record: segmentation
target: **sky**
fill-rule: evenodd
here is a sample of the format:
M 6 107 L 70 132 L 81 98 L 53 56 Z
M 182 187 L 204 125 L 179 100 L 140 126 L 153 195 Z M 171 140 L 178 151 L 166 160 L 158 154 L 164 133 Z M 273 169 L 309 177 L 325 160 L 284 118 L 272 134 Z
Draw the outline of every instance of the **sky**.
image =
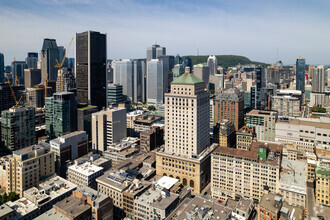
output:
M 308 64 L 330 64 L 330 0 L 201 0 L 78 0 L 0 0 L 0 52 L 4 54 L 6 66 L 13 61 L 14 57 L 18 60 L 24 60 L 28 52 L 40 52 L 44 38 L 55 38 L 58 45 L 67 47 L 71 39 L 75 34 L 89 30 L 97 31 L 107 34 L 107 49 L 108 59 L 146 58 L 146 48 L 156 43 L 167 48 L 167 55 L 197 55 L 197 51 L 202 55 L 240 55 L 245 56 L 254 61 L 269 63 L 275 63 L 278 48 L 279 58 L 286 65 L 293 65 L 298 56 L 303 56 Z M 68 57 L 74 57 L 74 43 L 69 52 Z

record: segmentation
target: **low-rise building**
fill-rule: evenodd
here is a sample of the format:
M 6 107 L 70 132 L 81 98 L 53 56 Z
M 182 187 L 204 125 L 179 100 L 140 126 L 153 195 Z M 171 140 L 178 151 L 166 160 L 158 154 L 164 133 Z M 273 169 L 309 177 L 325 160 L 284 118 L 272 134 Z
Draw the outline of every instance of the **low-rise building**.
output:
M 103 152 L 103 156 L 106 158 L 111 159 L 113 163 L 114 164 L 127 159 L 129 157 L 138 151 L 138 145 L 139 139 L 137 138 L 131 137 L 127 137 L 118 142 L 108 145 L 107 150 Z
M 76 189 L 77 185 L 70 182 L 58 176 L 55 176 L 39 184 L 39 187 L 33 187 L 29 189 L 24 191 L 24 198 L 25 198 L 35 204 L 38 208 L 38 213 L 41 214 L 48 210 L 52 208 L 53 205 L 57 202 L 62 200 L 67 197 L 71 195 L 72 191 Z
M 236 138 L 235 127 L 233 123 L 231 121 L 223 119 L 214 127 L 213 132 L 213 139 L 214 137 L 213 143 L 218 143 L 220 147 L 235 147 L 236 143 Z
M 283 201 L 288 203 L 290 205 L 305 208 L 306 198 L 307 192 L 306 177 L 305 162 L 298 160 L 289 160 L 282 158 L 282 166 L 280 175 L 279 188 L 279 194 L 282 195 Z
M 148 115 L 144 114 L 136 118 L 136 120 L 134 122 L 134 131 L 138 134 L 143 131 L 149 131 L 152 127 L 152 125 L 156 122 L 161 120 L 161 117 L 157 116 Z
M 13 220 L 14 218 L 14 210 L 6 204 L 1 204 L 0 207 L 0 219 L 3 220 Z
M 245 150 L 249 150 L 252 144 L 253 140 L 253 139 L 255 136 L 254 128 L 253 127 L 243 126 L 240 130 L 236 132 L 236 148 L 239 149 Z
M 33 219 L 39 215 L 39 210 L 38 206 L 31 201 L 26 198 L 23 197 L 23 198 L 17 200 L 13 202 L 10 201 L 6 203 L 10 208 L 14 210 L 14 220 L 29 219 Z
M 104 168 L 102 167 L 97 166 L 88 161 L 81 160 L 83 161 L 76 160 L 74 165 L 69 166 L 68 169 L 68 180 L 73 183 L 80 187 L 81 186 L 87 186 L 96 189 L 96 178 L 103 175 L 103 172 Z
M 316 177 L 315 198 L 316 203 L 328 206 L 330 205 L 330 188 L 329 190 L 330 182 L 330 170 L 329 166 L 323 165 L 321 165 L 316 167 L 315 172 Z

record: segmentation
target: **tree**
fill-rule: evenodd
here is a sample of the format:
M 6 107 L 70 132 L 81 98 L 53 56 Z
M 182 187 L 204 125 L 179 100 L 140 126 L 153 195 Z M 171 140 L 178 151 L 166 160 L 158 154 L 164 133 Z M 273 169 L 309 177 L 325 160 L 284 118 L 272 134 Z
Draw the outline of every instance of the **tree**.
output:
M 312 112 L 315 112 L 326 113 L 326 109 L 321 106 L 318 106 L 316 105 L 312 107 Z
M 148 110 L 151 111 L 155 111 L 156 110 L 155 106 L 151 105 L 149 107 L 148 105 Z

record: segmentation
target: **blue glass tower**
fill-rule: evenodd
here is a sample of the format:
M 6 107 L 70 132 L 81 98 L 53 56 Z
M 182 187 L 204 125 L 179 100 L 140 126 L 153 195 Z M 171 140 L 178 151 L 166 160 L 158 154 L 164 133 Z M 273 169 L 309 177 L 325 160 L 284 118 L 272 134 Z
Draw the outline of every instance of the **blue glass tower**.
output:
M 301 57 L 299 57 L 296 62 L 296 90 L 299 90 L 303 93 L 305 93 L 305 59 L 304 59 Z

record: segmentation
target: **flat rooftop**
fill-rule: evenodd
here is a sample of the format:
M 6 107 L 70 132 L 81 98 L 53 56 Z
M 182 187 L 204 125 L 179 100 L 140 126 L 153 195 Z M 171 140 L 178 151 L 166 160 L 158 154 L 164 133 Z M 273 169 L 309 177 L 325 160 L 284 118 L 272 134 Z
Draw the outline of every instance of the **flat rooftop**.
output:
M 13 209 L 6 204 L 4 203 L 5 204 L 1 204 L 0 207 L 0 217 L 7 215 L 14 211 Z
M 317 128 L 329 129 L 330 119 L 330 118 L 325 117 L 315 118 L 299 118 L 285 117 L 281 117 L 277 120 L 276 124 L 281 124 L 298 125 L 313 126 Z
M 111 188 L 115 188 L 116 190 L 121 192 L 128 188 L 132 182 L 132 180 L 129 180 L 122 176 L 118 173 L 115 173 L 110 171 L 99 177 L 95 180 L 99 183 L 99 182 L 107 186 L 110 186 Z
M 29 214 L 33 212 L 38 210 L 38 206 L 29 200 L 23 197 L 23 198 L 20 199 L 13 202 L 10 201 L 6 203 L 8 206 L 15 210 L 16 213 L 15 218 L 16 219 L 20 219 Z
M 214 201 L 208 200 L 198 196 L 196 196 L 196 197 L 192 199 L 186 204 L 185 203 L 186 206 L 180 213 L 177 217 L 178 220 L 183 220 L 190 219 L 195 216 L 195 219 L 198 214 L 211 217 L 208 219 L 227 219 L 227 217 L 231 215 L 232 211 L 232 209 L 226 207 Z
M 156 182 L 156 185 L 162 188 L 170 189 L 170 188 L 180 180 L 166 176 L 164 176 Z
M 280 182 L 279 180 L 280 185 L 279 187 L 281 190 L 292 191 L 303 194 L 307 194 L 306 177 L 305 163 L 304 161 L 294 160 L 290 160 L 283 158 L 282 161 L 282 167 L 280 175 Z
M 278 113 L 274 111 L 259 110 L 255 109 L 252 110 L 246 114 L 247 116 L 251 115 L 252 116 L 274 116 Z
M 73 171 L 81 174 L 85 176 L 89 176 L 94 174 L 104 169 L 103 167 L 100 167 L 90 163 L 91 162 L 84 162 L 84 163 L 77 165 L 72 165 L 68 167 L 68 170 L 72 170 Z
M 151 206 L 159 209 L 164 210 L 169 206 L 177 199 L 179 198 L 179 195 L 170 192 L 168 196 L 166 197 L 164 197 L 160 196 L 162 190 L 158 189 L 152 190 L 154 189 L 148 189 L 150 190 L 146 190 L 143 194 L 138 197 L 137 203 L 146 205 L 147 206 Z
M 68 218 L 64 215 L 57 211 L 57 210 L 53 208 L 40 215 L 33 220 L 45 220 L 43 219 L 52 220 L 69 220 L 69 218 Z
M 282 202 L 282 197 L 274 194 L 268 193 L 270 194 L 263 194 L 262 198 L 261 199 L 259 204 L 260 208 L 269 210 L 270 211 L 277 214 L 281 207 L 281 205 L 276 206 L 275 204 L 275 200 L 279 201 L 280 205 Z
M 53 206 L 69 214 L 74 219 L 78 216 L 90 209 L 91 209 L 91 206 L 88 204 L 83 204 L 80 199 L 75 198 L 72 194 L 71 196 L 61 201 L 58 202 Z

